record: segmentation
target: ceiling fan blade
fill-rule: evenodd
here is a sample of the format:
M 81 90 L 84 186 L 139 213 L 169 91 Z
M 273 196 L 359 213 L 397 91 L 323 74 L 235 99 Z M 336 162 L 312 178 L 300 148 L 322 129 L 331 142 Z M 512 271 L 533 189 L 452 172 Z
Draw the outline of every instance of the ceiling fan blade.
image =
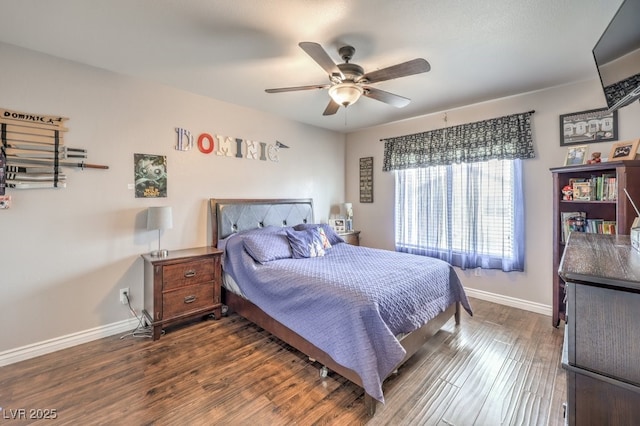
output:
M 398 108 L 404 107 L 410 103 L 410 99 L 397 95 L 378 89 L 370 87 L 364 87 L 363 95 L 370 98 L 389 104 Z
M 328 88 L 332 85 L 328 84 L 321 84 L 317 85 L 300 86 L 294 87 L 279 88 L 269 89 L 265 89 L 265 92 L 270 93 L 277 93 L 295 91 L 309 90 L 318 89 L 323 89 Z
M 329 103 L 325 109 L 323 113 L 324 116 L 331 115 L 333 115 L 339 110 L 340 106 L 339 104 L 335 102 L 331 99 Z
M 320 44 L 312 42 L 300 42 L 299 46 L 331 76 L 334 75 L 340 76 L 341 79 L 344 79 L 345 77 L 340 70 L 336 64 Z
M 426 72 L 430 71 L 430 64 L 424 59 L 418 58 L 413 60 L 364 74 L 358 81 L 362 82 L 366 81 L 368 83 L 374 83 Z

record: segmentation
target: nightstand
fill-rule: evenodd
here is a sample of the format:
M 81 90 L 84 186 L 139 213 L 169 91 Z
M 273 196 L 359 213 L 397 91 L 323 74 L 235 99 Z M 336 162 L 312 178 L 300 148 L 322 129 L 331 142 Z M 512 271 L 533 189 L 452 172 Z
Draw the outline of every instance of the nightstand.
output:
M 359 246 L 360 244 L 359 238 L 360 232 L 361 231 L 344 231 L 346 232 L 341 232 L 337 234 L 344 239 L 346 243 L 353 245 Z
M 153 340 L 159 339 L 164 326 L 213 313 L 216 319 L 221 318 L 221 259 L 222 251 L 213 247 L 203 247 L 170 251 L 167 257 L 155 257 L 148 254 L 142 255 L 144 262 L 144 307 L 143 314 L 153 330 Z

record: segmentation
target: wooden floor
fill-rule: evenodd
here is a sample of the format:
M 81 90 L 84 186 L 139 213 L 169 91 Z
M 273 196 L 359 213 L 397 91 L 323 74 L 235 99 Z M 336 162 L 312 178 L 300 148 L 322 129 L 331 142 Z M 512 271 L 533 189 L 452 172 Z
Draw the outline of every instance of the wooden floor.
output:
M 219 320 L 202 321 L 172 329 L 156 343 L 143 338 L 113 336 L 0 368 L 0 425 L 33 423 L 11 420 L 11 414 L 21 409 L 56 410 L 56 421 L 43 420 L 35 424 L 214 425 L 301 425 L 324 424 L 349 425 L 563 425 L 562 404 L 566 387 L 564 373 L 560 366 L 562 331 L 552 327 L 550 317 L 473 299 L 474 317 L 463 314 L 461 325 L 456 327 L 452 320 L 384 385 L 386 405 L 379 404 L 377 414 L 372 419 L 365 414 L 362 389 L 331 373 L 323 380 L 319 375 L 319 365 L 235 314 Z

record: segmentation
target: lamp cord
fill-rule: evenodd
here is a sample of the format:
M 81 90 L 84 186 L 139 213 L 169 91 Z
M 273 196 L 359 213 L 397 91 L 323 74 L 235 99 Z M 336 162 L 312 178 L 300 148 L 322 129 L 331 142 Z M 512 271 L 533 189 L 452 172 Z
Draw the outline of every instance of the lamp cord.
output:
M 137 327 L 133 330 L 119 337 L 121 340 L 129 336 L 136 337 L 149 338 L 153 338 L 153 332 L 150 326 L 143 322 L 143 316 L 141 315 L 139 316 L 135 310 L 131 305 L 131 302 L 128 294 L 125 292 L 125 299 L 126 297 L 128 307 L 131 313 L 138 321 Z M 161 334 L 164 335 L 164 330 L 162 330 Z

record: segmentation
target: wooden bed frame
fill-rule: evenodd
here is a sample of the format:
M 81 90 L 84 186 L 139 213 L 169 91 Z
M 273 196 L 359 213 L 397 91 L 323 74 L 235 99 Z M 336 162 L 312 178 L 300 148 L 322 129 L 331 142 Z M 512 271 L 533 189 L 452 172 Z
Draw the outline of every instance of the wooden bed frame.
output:
M 212 245 L 216 246 L 219 238 L 231 230 L 235 231 L 249 228 L 246 221 L 241 229 L 234 223 L 222 223 L 221 207 L 239 207 L 237 215 L 244 214 L 242 206 L 259 206 L 260 213 L 248 222 L 255 221 L 254 228 L 271 225 L 282 226 L 292 226 L 302 222 L 313 223 L 313 212 L 312 201 L 307 199 L 210 199 L 212 238 Z M 234 312 L 247 319 L 328 368 L 361 387 L 363 386 L 360 378 L 354 371 L 343 366 L 334 361 L 329 355 L 292 330 L 275 320 L 251 302 L 223 288 L 223 302 L 229 307 L 229 312 Z M 456 325 L 460 324 L 460 303 L 456 302 L 419 329 L 405 336 L 400 342 L 406 351 L 405 358 L 396 366 L 396 370 L 422 347 L 426 341 L 436 334 L 453 315 Z M 369 415 L 373 416 L 376 410 L 377 401 L 365 392 L 364 400 L 366 409 Z M 278 206 L 281 211 L 274 213 L 268 206 Z M 296 207 L 305 206 L 302 213 Z M 288 209 L 287 206 L 294 206 L 293 211 Z

